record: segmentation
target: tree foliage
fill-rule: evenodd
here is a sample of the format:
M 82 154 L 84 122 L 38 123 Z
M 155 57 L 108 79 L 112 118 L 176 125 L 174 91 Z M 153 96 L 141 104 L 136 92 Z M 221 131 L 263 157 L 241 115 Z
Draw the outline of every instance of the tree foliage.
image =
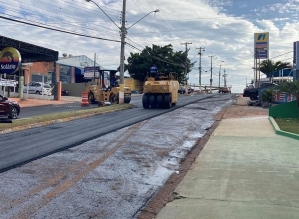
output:
M 260 65 L 259 70 L 263 73 L 267 75 L 267 77 L 273 78 L 272 77 L 273 75 L 276 70 L 281 70 L 285 68 L 291 68 L 291 66 L 289 62 L 285 62 L 279 61 L 275 62 L 269 59 L 265 60 L 263 60 Z
M 168 71 L 177 73 L 179 82 L 181 83 L 186 79 L 185 72 L 185 66 L 187 66 L 187 72 L 190 72 L 195 62 L 192 63 L 187 57 L 186 52 L 180 51 L 175 53 L 171 44 L 163 46 L 154 45 L 151 47 L 147 47 L 139 53 L 130 53 L 130 57 L 127 58 L 128 63 L 125 67 L 128 71 L 129 75 L 133 78 L 141 81 L 145 81 L 150 68 L 154 63 L 157 67 L 159 72 L 164 72 Z

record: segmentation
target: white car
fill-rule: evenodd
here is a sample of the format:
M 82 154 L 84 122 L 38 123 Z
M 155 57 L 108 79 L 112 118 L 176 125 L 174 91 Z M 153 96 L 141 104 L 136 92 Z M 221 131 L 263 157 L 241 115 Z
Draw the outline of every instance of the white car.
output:
M 28 84 L 24 85 L 24 88 L 23 92 L 25 93 L 34 94 L 38 94 L 51 95 L 52 89 L 50 85 L 45 83 L 39 82 L 31 82 Z

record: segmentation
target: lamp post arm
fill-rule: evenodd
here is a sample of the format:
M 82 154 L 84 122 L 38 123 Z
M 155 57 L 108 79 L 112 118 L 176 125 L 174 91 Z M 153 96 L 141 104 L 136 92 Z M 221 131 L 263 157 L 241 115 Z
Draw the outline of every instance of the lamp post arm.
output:
M 111 20 L 109 21 L 112 21 L 117 28 L 120 29 L 120 28 L 110 17 L 97 3 L 92 0 L 86 0 L 87 2 L 91 2 L 95 4 L 106 16 Z
M 159 9 L 154 10 L 156 11 L 152 11 L 148 13 L 137 21 L 127 28 L 126 27 L 127 31 L 129 29 L 140 21 L 146 17 L 150 14 L 154 12 L 154 13 L 159 12 Z

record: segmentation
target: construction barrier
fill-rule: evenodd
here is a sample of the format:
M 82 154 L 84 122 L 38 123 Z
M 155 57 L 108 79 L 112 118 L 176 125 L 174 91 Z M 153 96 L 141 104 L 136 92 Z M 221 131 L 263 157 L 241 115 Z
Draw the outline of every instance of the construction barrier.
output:
M 88 93 L 86 92 L 82 92 L 82 94 L 81 107 L 85 106 L 89 106 L 88 95 Z

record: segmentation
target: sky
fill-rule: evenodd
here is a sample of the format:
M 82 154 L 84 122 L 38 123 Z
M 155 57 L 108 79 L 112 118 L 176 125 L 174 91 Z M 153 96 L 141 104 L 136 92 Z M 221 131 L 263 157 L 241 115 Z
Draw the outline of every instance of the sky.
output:
M 131 53 L 139 53 L 147 46 L 151 48 L 153 44 L 161 46 L 172 44 L 174 52 L 185 51 L 186 47 L 184 43 L 188 43 L 188 58 L 195 62 L 194 68 L 189 74 L 189 83 L 199 84 L 199 47 L 205 48 L 201 58 L 202 74 L 202 85 L 209 85 L 211 76 L 211 60 L 213 85 L 218 86 L 220 72 L 220 84 L 224 83 L 224 71 L 227 75 L 227 85 L 232 87 L 232 92 L 240 94 L 254 76 L 254 33 L 269 32 L 269 58 L 275 61 L 293 62 L 293 42 L 299 40 L 299 0 L 265 0 L 261 1 L 253 0 L 148 0 L 126 0 L 126 23 L 127 31 L 126 42 L 132 46 L 125 46 L 125 58 L 129 57 Z M 19 23 L 0 18 L 1 35 L 54 50 L 59 51 L 59 57 L 64 53 L 75 55 L 86 55 L 93 60 L 96 52 L 96 62 L 107 69 L 116 69 L 120 63 L 120 36 L 121 16 L 123 5 L 123 0 L 93 0 L 95 3 L 84 0 L 30 0 L 22 1 L 14 0 L 8 1 L 0 0 L 0 16 L 43 26 L 99 38 L 97 39 L 69 34 Z M 149 13 L 157 9 L 161 10 L 156 13 Z

